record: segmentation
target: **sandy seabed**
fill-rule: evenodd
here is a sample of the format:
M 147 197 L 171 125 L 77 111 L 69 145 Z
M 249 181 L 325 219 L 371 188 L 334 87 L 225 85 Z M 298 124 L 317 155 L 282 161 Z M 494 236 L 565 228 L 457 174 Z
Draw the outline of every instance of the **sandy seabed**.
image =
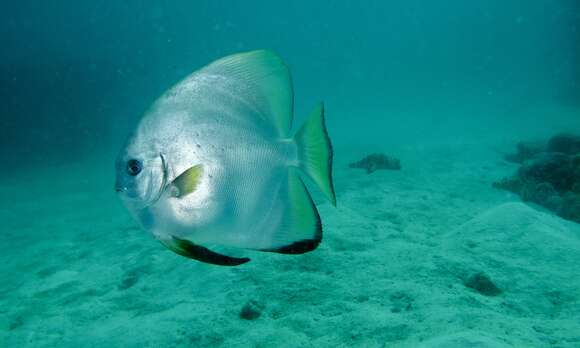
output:
M 368 154 L 368 149 L 337 149 L 335 174 L 339 207 L 335 209 L 318 194 L 314 195 L 324 223 L 324 241 L 316 251 L 299 257 L 237 250 L 234 254 L 252 257 L 251 263 L 231 269 L 193 262 L 168 251 L 135 224 L 113 194 L 112 167 L 102 161 L 57 166 L 41 171 L 14 173 L 3 180 L 0 187 L 2 231 L 0 238 L 0 347 L 212 347 L 580 347 L 580 226 L 559 218 L 541 208 L 523 204 L 517 196 L 491 188 L 492 182 L 512 173 L 517 167 L 504 161 L 501 156 L 514 148 L 512 144 L 471 143 L 379 149 L 401 158 L 402 171 L 379 171 L 368 175 L 362 170 L 349 169 L 347 163 Z M 260 315 L 252 320 L 241 319 L 240 312 L 247 303 Z

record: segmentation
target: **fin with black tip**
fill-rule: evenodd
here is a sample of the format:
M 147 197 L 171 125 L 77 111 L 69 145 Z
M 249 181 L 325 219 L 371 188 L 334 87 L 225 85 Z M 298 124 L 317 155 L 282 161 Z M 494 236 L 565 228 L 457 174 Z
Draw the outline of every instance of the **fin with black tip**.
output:
M 237 266 L 249 262 L 250 258 L 237 258 L 224 255 L 214 252 L 209 249 L 186 240 L 171 236 L 169 240 L 161 240 L 159 241 L 169 249 L 182 256 L 202 262 L 222 266 Z
M 320 218 L 315 205 L 303 182 L 300 178 L 296 170 L 290 169 L 287 178 L 288 182 L 281 186 L 277 201 L 276 201 L 272 210 L 273 214 L 271 218 L 272 223 L 271 228 L 260 236 L 262 242 L 268 244 L 256 249 L 261 251 L 265 251 L 286 254 L 302 254 L 316 249 L 322 240 L 322 227 Z
M 203 165 L 199 164 L 188 169 L 177 177 L 178 178 L 174 179 L 169 188 L 170 190 L 170 195 L 173 197 L 180 198 L 194 192 L 199 184 L 201 177 L 203 173 Z

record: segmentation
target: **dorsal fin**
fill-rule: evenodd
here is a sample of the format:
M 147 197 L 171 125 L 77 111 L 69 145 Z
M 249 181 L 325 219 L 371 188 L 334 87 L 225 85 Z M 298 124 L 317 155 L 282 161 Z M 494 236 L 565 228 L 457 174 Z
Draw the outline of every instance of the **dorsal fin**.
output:
M 262 98 L 265 102 L 264 116 L 271 121 L 282 138 L 287 138 L 292 124 L 293 106 L 293 87 L 288 67 L 277 54 L 267 50 L 257 50 L 249 52 L 232 55 L 222 58 L 201 69 L 198 73 L 216 75 L 232 78 L 247 85 L 254 95 Z

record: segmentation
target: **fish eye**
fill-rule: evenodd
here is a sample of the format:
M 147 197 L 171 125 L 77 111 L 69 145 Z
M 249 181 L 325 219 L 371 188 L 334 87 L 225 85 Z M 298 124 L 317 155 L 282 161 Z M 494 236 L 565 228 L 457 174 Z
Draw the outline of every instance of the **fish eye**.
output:
M 136 176 L 137 175 L 141 172 L 142 168 L 142 163 L 138 160 L 134 159 L 130 159 L 127 163 L 127 165 L 126 169 L 128 174 L 132 176 Z

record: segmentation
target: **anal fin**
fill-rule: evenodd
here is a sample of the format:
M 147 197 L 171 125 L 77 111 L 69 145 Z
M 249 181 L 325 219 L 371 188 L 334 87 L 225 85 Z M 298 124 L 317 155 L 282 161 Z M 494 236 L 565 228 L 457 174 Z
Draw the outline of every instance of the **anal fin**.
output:
M 281 218 L 279 218 L 279 224 L 270 230 L 269 242 L 270 246 L 258 248 L 258 250 L 286 254 L 301 254 L 309 252 L 317 248 L 322 239 L 322 228 L 320 218 L 315 205 L 306 187 L 298 175 L 297 171 L 292 168 L 289 168 L 286 185 L 282 185 L 278 196 L 278 200 L 276 206 L 281 213 Z
M 169 249 L 182 256 L 206 263 L 223 266 L 237 266 L 249 262 L 250 258 L 238 258 L 220 254 L 209 249 L 186 240 L 175 237 L 171 237 L 167 240 L 160 240 L 162 244 L 166 246 Z

